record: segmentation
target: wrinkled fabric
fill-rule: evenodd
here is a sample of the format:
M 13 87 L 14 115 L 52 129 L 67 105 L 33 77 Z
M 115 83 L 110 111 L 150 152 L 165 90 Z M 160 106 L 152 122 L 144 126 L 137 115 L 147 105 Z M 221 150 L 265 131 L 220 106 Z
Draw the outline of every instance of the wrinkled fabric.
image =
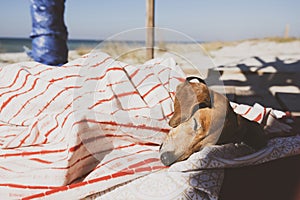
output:
M 256 152 L 244 145 L 229 144 L 220 146 L 217 145 L 206 147 L 201 151 L 194 153 L 187 160 L 173 164 L 169 169 L 161 163 L 159 157 L 159 146 L 169 132 L 168 120 L 172 117 L 176 86 L 185 80 L 185 75 L 173 59 L 153 59 L 141 65 L 132 65 L 115 60 L 108 55 L 101 52 L 84 56 L 58 68 L 34 62 L 17 63 L 0 68 L 0 199 L 80 199 L 92 194 L 99 195 L 99 199 L 217 199 L 223 180 L 224 168 L 258 164 L 285 157 L 300 154 L 300 135 L 270 140 L 266 147 Z M 289 130 L 288 126 L 276 119 L 283 117 L 286 113 L 256 104 L 252 106 L 231 103 L 234 111 L 251 120 L 266 124 L 266 133 Z
M 68 54 L 67 40 L 68 34 L 67 29 L 64 22 L 64 0 L 55 0 L 51 1 L 39 0 L 31 0 L 31 6 L 30 6 L 32 21 L 32 30 L 30 36 L 32 39 L 32 50 L 27 54 L 31 57 L 36 61 L 44 64 L 58 66 L 62 65 L 67 62 Z
M 60 67 L 53 67 L 34 62 L 17 63 L 0 68 L 0 199 L 38 199 L 42 198 L 53 199 L 79 199 L 91 194 L 109 189 L 125 182 L 166 167 L 160 162 L 158 148 L 169 130 L 167 122 L 172 114 L 173 92 L 178 84 L 184 81 L 183 74 L 175 62 L 169 59 L 156 59 L 141 65 L 131 65 L 115 60 L 105 53 L 97 53 L 87 55 Z

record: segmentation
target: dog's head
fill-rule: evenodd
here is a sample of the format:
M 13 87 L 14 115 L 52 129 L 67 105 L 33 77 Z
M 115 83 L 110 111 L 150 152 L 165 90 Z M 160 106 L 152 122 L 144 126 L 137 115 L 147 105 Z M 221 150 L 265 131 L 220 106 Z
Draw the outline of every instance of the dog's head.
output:
M 175 162 L 185 160 L 193 153 L 208 145 L 216 144 L 220 144 L 232 142 L 239 142 L 244 141 L 252 146 L 259 148 L 265 144 L 264 138 L 259 138 L 263 131 L 257 123 L 248 121 L 246 119 L 236 115 L 230 106 L 228 100 L 225 96 L 211 90 L 207 86 L 203 80 L 197 77 L 188 77 L 185 82 L 180 84 L 177 86 L 174 104 L 174 113 L 168 124 L 172 127 L 167 137 L 161 146 L 160 150 L 161 160 L 165 165 L 170 165 Z M 259 133 L 247 138 L 246 131 L 258 131 Z M 198 82 L 190 82 L 195 79 Z

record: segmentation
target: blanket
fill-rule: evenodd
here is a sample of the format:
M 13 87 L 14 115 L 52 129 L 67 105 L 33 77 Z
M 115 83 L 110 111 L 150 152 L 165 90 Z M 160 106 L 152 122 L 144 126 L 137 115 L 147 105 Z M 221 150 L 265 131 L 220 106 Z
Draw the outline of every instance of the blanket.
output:
M 33 62 L 17 63 L 0 69 L 0 197 L 7 199 L 58 199 L 63 198 L 78 199 L 97 193 L 102 198 L 135 198 L 164 197 L 171 199 L 182 197 L 189 198 L 193 196 L 216 198 L 222 179 L 222 167 L 258 163 L 300 153 L 300 137 L 271 140 L 267 148 L 257 153 L 242 145 L 238 146 L 233 145 L 213 146 L 195 154 L 186 161 L 175 164 L 171 168 L 167 168 L 160 162 L 158 152 L 159 146 L 169 131 L 168 120 L 172 116 L 174 92 L 178 84 L 185 80 L 185 75 L 172 59 L 156 59 L 135 66 L 115 60 L 108 55 L 100 52 L 94 52 L 58 68 Z M 232 103 L 233 109 L 248 118 L 259 122 L 268 121 L 284 115 L 282 112 L 264 108 L 259 105 L 249 106 Z M 163 192 L 167 188 L 173 188 L 174 184 L 178 185 L 165 197 Z M 158 181 L 161 189 L 152 190 Z M 210 172 L 195 170 L 213 168 Z M 247 156 L 233 162 L 237 156 Z
M 11 65 L 0 69 L 0 143 L 1 147 L 0 162 L 0 196 L 4 198 L 18 198 L 31 199 L 49 196 L 72 194 L 72 198 L 81 198 L 89 194 L 107 189 L 164 167 L 158 157 L 158 147 L 169 130 L 167 122 L 172 113 L 172 96 L 177 84 L 184 80 L 182 72 L 172 60 L 154 60 L 139 66 L 132 66 L 112 59 L 109 55 L 102 53 L 94 53 L 59 68 L 48 66 L 33 62 Z

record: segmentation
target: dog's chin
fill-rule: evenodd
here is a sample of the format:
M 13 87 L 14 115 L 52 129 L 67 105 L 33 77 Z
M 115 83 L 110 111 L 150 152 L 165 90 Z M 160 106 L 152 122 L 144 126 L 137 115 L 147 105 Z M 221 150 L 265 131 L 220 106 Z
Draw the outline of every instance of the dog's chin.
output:
M 165 152 L 161 154 L 160 159 L 162 163 L 166 166 L 170 166 L 175 163 L 178 162 L 183 161 L 187 159 L 188 159 L 191 154 L 184 154 L 178 157 L 177 157 L 171 152 Z

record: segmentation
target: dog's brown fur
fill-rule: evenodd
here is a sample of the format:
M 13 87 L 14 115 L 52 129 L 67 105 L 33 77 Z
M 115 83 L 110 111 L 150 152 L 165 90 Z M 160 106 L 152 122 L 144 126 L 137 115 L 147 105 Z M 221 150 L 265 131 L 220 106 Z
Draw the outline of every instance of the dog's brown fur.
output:
M 183 83 L 177 86 L 174 104 L 174 114 L 168 123 L 172 127 L 166 139 L 162 145 L 160 151 L 162 161 L 165 165 L 169 165 L 175 162 L 186 159 L 193 153 L 208 145 L 231 143 L 239 143 L 243 142 L 255 149 L 259 149 L 266 145 L 267 140 L 263 131 L 263 129 L 258 123 L 250 121 L 235 113 L 231 107 L 227 98 L 221 94 L 209 89 L 203 80 L 193 76 Z M 191 79 L 195 79 L 200 82 L 190 82 Z

